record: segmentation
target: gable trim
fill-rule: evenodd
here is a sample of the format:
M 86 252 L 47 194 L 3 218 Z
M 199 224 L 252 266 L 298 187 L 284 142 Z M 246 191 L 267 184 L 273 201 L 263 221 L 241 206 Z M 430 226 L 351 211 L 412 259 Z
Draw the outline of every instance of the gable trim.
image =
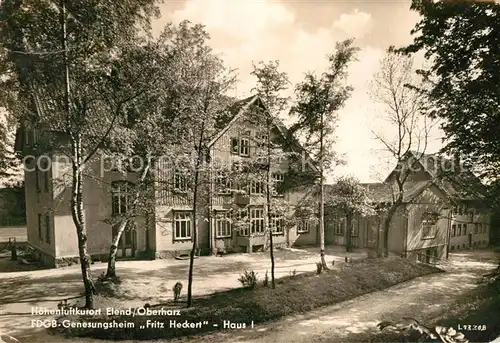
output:
M 255 95 L 250 102 L 241 108 L 238 112 L 224 128 L 208 143 L 207 147 L 209 148 L 215 144 L 229 129 L 249 108 L 249 107 L 255 103 L 259 96 Z

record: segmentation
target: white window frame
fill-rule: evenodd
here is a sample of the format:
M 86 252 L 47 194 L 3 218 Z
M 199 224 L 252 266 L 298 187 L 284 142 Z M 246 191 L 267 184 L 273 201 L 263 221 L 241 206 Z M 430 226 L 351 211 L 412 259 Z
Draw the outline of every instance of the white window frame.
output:
M 173 227 L 173 237 L 174 241 L 188 241 L 192 240 L 192 229 L 193 217 L 191 211 L 174 211 L 173 216 L 174 214 Z
M 340 219 L 336 219 L 334 223 L 334 234 L 337 236 L 344 236 L 346 228 L 346 218 L 338 218 Z
M 250 186 L 250 194 L 255 195 L 260 195 L 264 194 L 264 183 L 260 181 L 251 181 Z
M 262 207 L 254 207 L 249 209 L 250 213 L 250 234 L 253 235 L 263 234 L 265 233 L 264 222 L 264 208 Z
M 351 222 L 351 237 L 358 237 L 359 235 L 359 223 L 357 219 L 353 218 Z
M 240 138 L 239 143 L 239 155 L 242 156 L 246 157 L 250 156 L 250 139 L 248 138 Z
M 283 235 L 284 233 L 284 228 L 285 224 L 283 215 L 273 214 L 271 214 L 270 223 L 270 228 L 272 231 L 274 236 L 275 235 Z
M 297 233 L 300 234 L 305 234 L 311 232 L 312 225 L 315 223 L 310 219 L 300 219 L 298 220 L 297 221 Z
M 438 214 L 428 212 L 430 213 L 423 213 L 422 217 L 421 228 L 421 236 L 422 240 L 429 239 L 434 239 L 437 235 L 437 230 Z
M 112 215 L 121 215 L 126 214 L 130 210 L 131 200 L 130 190 L 133 185 L 131 182 L 125 181 L 115 181 L 111 183 L 112 191 L 111 190 L 112 201 Z M 115 200 L 117 204 L 116 208 L 117 212 L 115 209 Z
M 273 188 L 272 192 L 273 196 L 276 196 L 281 195 L 278 191 L 277 189 L 279 184 L 284 182 L 284 174 L 282 173 L 273 173 L 272 176 L 272 180 Z
M 232 224 L 231 220 L 227 211 L 216 211 L 215 214 L 215 224 L 216 238 L 220 239 L 221 238 L 228 238 L 232 237 L 232 230 L 233 232 Z
M 188 191 L 186 174 L 184 171 L 180 170 L 174 170 L 174 191 L 176 192 L 180 192 L 184 193 Z
M 241 237 L 242 236 L 246 237 L 250 235 L 250 225 L 248 222 L 241 228 L 240 229 L 238 233 Z M 236 214 L 236 215 L 240 221 L 246 218 L 247 218 L 248 221 L 248 209 L 240 209 Z

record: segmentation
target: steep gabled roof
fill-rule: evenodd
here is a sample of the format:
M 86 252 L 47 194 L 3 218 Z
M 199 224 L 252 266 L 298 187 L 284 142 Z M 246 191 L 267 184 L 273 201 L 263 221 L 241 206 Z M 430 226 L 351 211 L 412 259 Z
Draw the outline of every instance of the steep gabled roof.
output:
M 393 198 L 395 190 L 393 187 L 392 189 L 390 183 L 364 183 L 362 184 L 367 190 L 369 200 L 373 203 L 388 203 L 393 202 Z M 431 181 L 406 181 L 403 186 L 404 193 L 403 196 L 403 203 L 410 203 L 417 197 L 426 189 L 433 185 L 437 187 L 446 194 L 446 191 L 440 187 L 436 185 Z
M 447 195 L 456 200 L 460 201 L 465 200 L 478 200 L 482 199 L 481 194 L 484 186 L 477 176 L 465 166 L 458 161 L 435 154 L 424 153 L 420 153 L 413 151 L 408 151 L 408 159 L 412 158 L 416 159 L 424 171 L 429 176 L 429 180 L 434 182 L 435 185 L 439 185 L 440 188 L 445 191 Z M 473 196 L 466 190 L 472 186 L 477 190 Z M 390 181 L 394 171 L 387 177 L 386 182 Z

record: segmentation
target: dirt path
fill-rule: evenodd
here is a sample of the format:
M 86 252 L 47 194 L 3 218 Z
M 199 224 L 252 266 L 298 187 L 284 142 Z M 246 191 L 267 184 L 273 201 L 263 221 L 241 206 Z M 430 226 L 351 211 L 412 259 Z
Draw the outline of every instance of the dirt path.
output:
M 459 295 L 478 286 L 475 283 L 481 275 L 494 268 L 496 261 L 494 254 L 487 252 L 476 252 L 452 255 L 445 274 L 437 274 L 426 276 L 395 286 L 383 291 L 373 293 L 348 301 L 302 315 L 292 316 L 279 321 L 238 332 L 222 333 L 181 341 L 190 343 L 207 342 L 227 343 L 288 342 L 292 343 L 339 342 L 349 342 L 349 335 L 355 333 L 368 333 L 376 330 L 376 324 L 383 320 L 392 320 L 407 316 L 413 317 L 425 323 L 425 318 L 431 314 L 439 312 L 453 301 Z

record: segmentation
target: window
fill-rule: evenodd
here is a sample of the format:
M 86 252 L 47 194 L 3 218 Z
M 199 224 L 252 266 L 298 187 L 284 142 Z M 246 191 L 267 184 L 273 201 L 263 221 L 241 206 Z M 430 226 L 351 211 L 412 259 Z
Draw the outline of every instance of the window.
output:
M 250 152 L 250 143 L 249 139 L 245 138 L 241 138 L 243 139 L 240 139 L 240 155 L 243 156 L 249 156 Z
M 192 213 L 187 211 L 180 212 L 174 212 L 174 240 L 191 240 L 191 233 Z
M 458 215 L 462 215 L 463 213 L 463 206 L 458 206 Z
M 31 144 L 31 131 L 29 129 L 25 129 L 24 131 L 25 137 L 24 136 L 25 142 L 25 144 L 28 148 Z
M 253 234 L 257 234 L 264 233 L 264 212 L 263 208 L 251 208 L 250 211 L 250 233 Z
M 352 223 L 351 232 L 351 236 L 353 237 L 357 237 L 359 232 L 359 224 L 357 219 L 353 219 L 351 225 Z
M 249 138 L 237 138 L 233 137 L 232 139 L 231 137 L 231 150 L 230 150 L 232 154 L 248 157 L 250 154 L 250 142 Z
M 35 171 L 36 183 L 36 192 L 40 192 L 41 175 L 39 165 L 39 159 L 37 159 L 34 167 Z
M 452 247 L 451 245 L 451 247 L 452 252 L 455 248 L 454 244 Z
M 226 173 L 219 171 L 218 173 L 217 171 L 216 182 L 217 192 L 220 194 L 231 194 L 231 189 L 233 188 L 232 181 L 228 179 Z
M 43 232 L 42 227 L 43 223 L 42 225 L 42 215 L 40 214 L 38 214 L 38 233 L 39 241 L 42 242 L 43 242 L 43 238 L 42 233 Z
M 345 231 L 346 223 L 346 222 L 345 218 L 344 218 L 336 220 L 333 224 L 334 226 L 334 234 L 336 235 L 343 236 Z
M 184 172 L 180 170 L 176 170 L 174 173 L 174 191 L 181 192 L 186 192 L 187 190 L 187 183 L 186 176 Z
M 463 224 L 462 234 L 465 236 L 466 234 L 467 236 L 467 224 Z
M 422 219 L 421 228 L 422 226 L 422 239 L 430 239 L 435 238 L 437 229 L 436 225 L 438 218 L 438 214 L 433 212 L 427 212 L 423 214 Z
M 309 219 L 299 219 L 297 222 L 297 233 L 302 234 L 309 233 L 313 227 L 314 223 L 315 222 Z
M 274 232 L 272 233 L 278 235 L 284 233 L 284 220 L 283 216 L 272 214 L 271 216 L 270 225 L 270 229 Z
M 216 212 L 216 238 L 222 238 L 231 237 L 232 235 L 232 224 L 227 212 Z
M 481 232 L 480 229 L 481 231 L 480 224 L 478 223 L 476 223 L 474 227 L 474 234 L 478 234 L 476 233 Z
M 46 215 L 45 218 L 45 233 L 46 233 L 45 237 L 46 243 L 50 244 L 51 242 L 50 225 L 50 219 L 49 215 Z
M 239 154 L 239 139 L 237 138 L 231 138 L 231 153 L 234 154 Z
M 47 192 L 49 191 L 49 174 L 50 168 L 48 158 L 47 156 L 43 157 L 42 157 L 40 161 L 41 168 L 41 172 L 43 176 L 44 191 Z
M 456 236 L 456 231 L 457 227 L 454 223 L 452 226 L 451 236 L 454 237 Z
M 33 145 L 37 145 L 38 143 L 38 130 L 36 129 L 34 129 L 30 132 L 32 133 L 33 141 Z
M 256 195 L 263 194 L 264 192 L 264 186 L 263 182 L 256 181 L 252 181 L 251 184 L 251 194 L 258 194 Z
M 272 174 L 273 190 L 273 195 L 276 195 L 274 196 L 284 193 L 280 190 L 280 186 L 284 181 L 284 175 L 281 173 L 274 173 Z
M 457 224 L 457 229 L 456 236 L 461 236 L 461 229 L 462 225 L 461 224 Z
M 132 198 L 131 200 L 130 192 L 132 188 L 133 184 L 129 182 L 125 181 L 116 181 L 112 183 L 112 214 L 115 215 L 124 214 L 128 212 L 130 208 Z
M 132 234 L 135 229 L 135 224 L 132 220 L 128 220 L 125 228 L 121 235 L 120 240 L 118 243 L 118 248 L 120 249 L 124 249 L 132 246 Z M 118 223 L 114 225 L 113 224 L 112 231 L 113 239 L 118 234 L 118 230 L 120 227 L 121 223 Z
M 240 228 L 239 233 L 240 236 L 249 236 L 249 232 L 248 217 L 248 213 L 246 209 L 240 209 L 236 214 L 237 221 L 244 222 L 243 226 Z
M 418 253 L 417 251 L 417 260 L 418 262 L 422 262 L 422 264 L 425 260 L 425 255 L 424 253 L 419 251 Z

